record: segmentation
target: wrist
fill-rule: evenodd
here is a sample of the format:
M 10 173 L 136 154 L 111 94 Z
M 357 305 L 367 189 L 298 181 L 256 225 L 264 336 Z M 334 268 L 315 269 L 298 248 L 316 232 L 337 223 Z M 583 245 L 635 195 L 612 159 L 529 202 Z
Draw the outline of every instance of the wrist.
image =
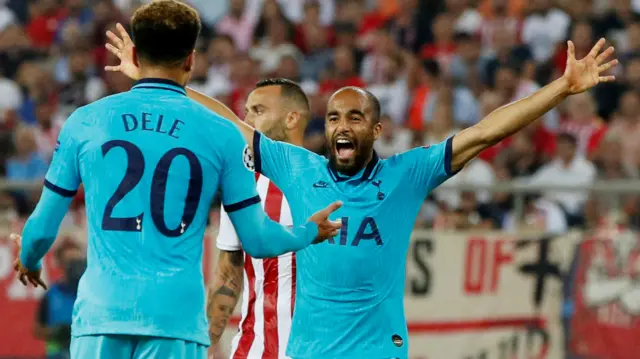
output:
M 317 223 L 309 221 L 311 222 L 307 222 L 304 226 L 305 230 L 305 238 L 307 239 L 307 243 L 312 244 L 316 243 L 316 238 L 318 234 L 318 228 Z
M 20 263 L 24 269 L 25 269 L 30 272 L 33 272 L 41 269 L 42 265 L 40 260 L 34 260 L 28 257 L 25 251 L 23 250 L 22 249 L 19 255 Z
M 567 78 L 563 75 L 555 81 L 558 87 L 559 95 L 566 97 L 570 96 L 572 93 L 570 83 Z

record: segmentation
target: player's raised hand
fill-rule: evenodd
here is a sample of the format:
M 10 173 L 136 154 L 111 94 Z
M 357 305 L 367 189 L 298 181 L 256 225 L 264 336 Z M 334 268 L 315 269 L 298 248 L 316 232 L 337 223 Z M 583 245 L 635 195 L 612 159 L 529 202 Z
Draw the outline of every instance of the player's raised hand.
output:
M 341 220 L 332 221 L 328 218 L 331 214 L 342 206 L 342 201 L 337 201 L 332 203 L 324 209 L 317 212 L 312 215 L 308 220 L 308 221 L 316 223 L 318 229 L 318 233 L 316 239 L 313 243 L 316 244 L 333 237 L 337 235 L 341 227 Z
M 606 40 L 602 37 L 591 50 L 585 58 L 578 60 L 575 57 L 575 47 L 572 41 L 568 41 L 568 52 L 566 68 L 563 77 L 568 81 L 569 91 L 573 94 L 583 92 L 593 87 L 602 82 L 609 82 L 615 80 L 615 76 L 602 76 L 606 71 L 617 65 L 618 60 L 614 59 L 605 63 L 605 62 L 614 52 L 614 47 L 608 47 L 605 51 L 601 52 Z
M 22 264 L 18 257 L 14 262 L 14 270 L 17 272 L 18 278 L 22 284 L 26 286 L 30 283 L 36 288 L 40 286 L 47 290 L 47 286 L 41 278 L 41 270 L 31 271 L 27 270 Z M 21 249 L 21 236 L 13 233 L 10 235 L 10 239 L 14 241 L 18 248 L 19 253 Z
M 134 45 L 132 39 L 121 24 L 117 22 L 116 27 L 119 35 L 117 35 L 111 31 L 107 31 L 106 34 L 110 42 L 106 43 L 105 47 L 120 60 L 120 64 L 116 66 L 105 66 L 105 71 L 120 72 L 134 80 L 138 80 L 140 77 L 140 70 L 133 60 L 133 53 Z

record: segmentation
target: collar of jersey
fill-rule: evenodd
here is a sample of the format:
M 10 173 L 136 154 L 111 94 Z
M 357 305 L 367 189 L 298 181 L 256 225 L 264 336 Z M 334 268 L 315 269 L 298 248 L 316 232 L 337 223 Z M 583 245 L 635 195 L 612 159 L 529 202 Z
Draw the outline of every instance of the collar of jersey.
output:
M 377 171 L 377 167 L 379 166 L 380 162 L 379 158 L 377 154 L 374 149 L 373 153 L 372 158 L 365 168 L 358 173 L 352 176 L 347 176 L 337 171 L 331 164 L 331 162 L 328 163 L 329 172 L 332 178 L 336 182 L 340 182 L 355 179 L 362 181 L 369 180 L 373 179 Z
M 157 78 L 144 78 L 137 81 L 131 89 L 150 89 L 163 90 L 175 92 L 183 95 L 187 95 L 185 88 L 176 82 L 167 79 Z

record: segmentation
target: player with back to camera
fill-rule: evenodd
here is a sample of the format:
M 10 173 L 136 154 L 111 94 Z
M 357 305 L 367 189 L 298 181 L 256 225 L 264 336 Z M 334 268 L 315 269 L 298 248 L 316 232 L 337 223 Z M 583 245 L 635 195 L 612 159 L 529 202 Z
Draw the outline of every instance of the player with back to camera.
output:
M 249 359 L 285 357 L 286 344 L 289 336 L 295 298 L 296 275 L 295 253 L 287 253 L 275 258 L 253 258 L 243 252 L 234 227 L 223 207 L 221 213 L 220 226 L 217 239 L 217 246 L 220 250 L 212 285 L 208 290 L 207 312 L 209 320 L 211 344 L 215 346 L 224 332 L 241 294 L 243 298 L 242 317 L 239 329 L 231 345 L 231 358 L 244 358 Z M 308 99 L 298 84 L 285 79 L 267 79 L 259 82 L 248 97 L 245 106 L 246 113 L 245 121 L 272 139 L 302 146 L 305 131 L 310 118 L 310 108 Z M 284 225 L 292 225 L 292 217 L 288 202 L 279 189 L 264 175 L 256 174 L 257 188 L 268 216 Z M 117 23 L 120 38 L 108 30 L 107 35 L 118 47 L 107 44 L 107 48 L 122 60 L 121 69 L 117 66 L 106 68 L 110 70 L 123 70 L 137 80 L 140 76 L 138 67 L 133 64 L 133 42 L 123 27 Z
M 295 311 L 286 354 L 293 358 L 387 359 L 408 357 L 408 335 L 403 307 L 406 255 L 414 221 L 421 205 L 428 193 L 457 172 L 480 152 L 529 125 L 570 95 L 586 91 L 601 82 L 613 81 L 614 77 L 601 74 L 617 64 L 617 59 L 604 63 L 614 51 L 612 47 L 600 52 L 606 40 L 600 39 L 585 58 L 577 61 L 573 43 L 569 41 L 567 65 L 564 75 L 528 97 L 495 110 L 477 124 L 466 129 L 437 145 L 412 149 L 384 160 L 378 158 L 373 149 L 373 144 L 380 134 L 380 105 L 377 99 L 366 90 L 350 87 L 338 90 L 329 100 L 325 123 L 325 135 L 331 150 L 328 159 L 301 148 L 267 138 L 242 121 L 218 101 L 187 88 L 190 97 L 237 124 L 254 151 L 255 170 L 271 179 L 290 201 L 294 224 L 302 222 L 305 214 L 328 203 L 336 196 L 344 199 L 344 206 L 333 214 L 343 220 L 340 235 L 321 244 L 297 252 L 297 277 Z M 136 68 L 125 63 L 110 69 L 136 77 Z
M 87 269 L 80 281 L 73 314 L 71 358 L 205 358 L 209 342 L 202 268 L 202 241 L 210 206 L 217 191 L 221 190 L 223 204 L 246 252 L 256 257 L 270 257 L 297 250 L 337 234 L 341 223 L 328 221 L 329 214 L 341 204 L 333 202 L 302 225 L 289 229 L 267 218 L 261 207 L 250 165 L 245 160 L 248 147 L 238 128 L 187 97 L 184 86 L 188 81 L 194 64 L 194 47 L 201 26 L 197 11 L 175 0 L 158 0 L 139 8 L 131 19 L 136 48 L 132 58 L 139 65 L 141 78 L 130 91 L 105 98 L 75 111 L 64 124 L 39 203 L 25 225 L 22 237 L 16 236 L 21 248 L 15 267 L 22 283 L 46 287 L 40 278 L 41 259 L 53 243 L 61 221 L 80 183 L 85 185 L 88 223 L 88 248 Z

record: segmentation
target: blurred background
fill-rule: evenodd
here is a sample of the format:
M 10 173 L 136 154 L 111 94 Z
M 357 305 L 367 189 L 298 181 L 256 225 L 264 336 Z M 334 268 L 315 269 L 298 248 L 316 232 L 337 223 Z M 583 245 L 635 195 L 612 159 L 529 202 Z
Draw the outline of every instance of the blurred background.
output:
M 304 147 L 324 154 L 324 113 L 329 94 L 343 86 L 365 87 L 381 100 L 384 131 L 375 148 L 381 157 L 440 142 L 504 104 L 527 96 L 564 73 L 567 39 L 574 40 L 577 58 L 583 57 L 600 36 L 613 45 L 622 64 L 613 71 L 618 80 L 570 98 L 523 131 L 489 149 L 427 198 L 418 218 L 407 265 L 407 315 L 412 338 L 412 358 L 573 358 L 606 359 L 638 358 L 640 330 L 640 247 L 636 233 L 640 220 L 640 0 L 186 0 L 199 10 L 205 27 L 198 43 L 197 64 L 190 87 L 223 101 L 242 118 L 245 98 L 260 78 L 283 77 L 299 82 L 311 100 L 313 114 Z M 104 66 L 118 61 L 104 49 L 105 31 L 127 21 L 144 0 L 0 0 L 0 231 L 0 358 L 64 358 L 68 343 L 70 312 L 75 294 L 73 284 L 80 275 L 85 239 L 84 197 L 81 190 L 61 229 L 61 234 L 45 264 L 48 281 L 61 284 L 47 293 L 18 286 L 11 269 L 16 250 L 6 238 L 11 231 L 18 231 L 36 203 L 61 125 L 73 110 L 105 96 L 128 90 L 133 83 L 121 74 L 103 72 Z M 205 241 L 205 272 L 214 267 L 214 237 L 218 219 L 217 206 L 211 209 L 211 230 Z

